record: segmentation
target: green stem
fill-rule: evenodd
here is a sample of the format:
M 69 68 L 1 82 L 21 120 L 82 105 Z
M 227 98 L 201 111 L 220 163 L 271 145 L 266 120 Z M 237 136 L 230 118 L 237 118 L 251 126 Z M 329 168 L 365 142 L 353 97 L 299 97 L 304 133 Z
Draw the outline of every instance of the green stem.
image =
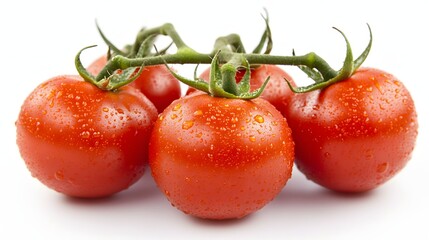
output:
M 281 56 L 253 53 L 248 54 L 239 52 L 245 50 L 238 35 L 234 34 L 219 38 L 215 44 L 216 53 L 204 54 L 200 53 L 187 46 L 174 28 L 172 24 L 168 23 L 161 26 L 149 29 L 144 29 L 140 32 L 132 49 L 129 57 L 118 55 L 114 56 L 106 65 L 95 78 L 84 69 L 80 61 L 80 55 L 84 48 L 77 55 L 75 61 L 78 70 L 82 77 L 94 84 L 99 85 L 99 81 L 104 81 L 111 85 L 107 88 L 115 90 L 118 87 L 122 86 L 119 82 L 131 77 L 137 67 L 165 64 L 213 64 L 214 59 L 216 59 L 216 64 L 222 64 L 226 65 L 221 69 L 221 74 L 227 81 L 222 82 L 226 94 L 237 94 L 238 87 L 235 81 L 235 72 L 238 67 L 250 64 L 255 65 L 265 64 L 274 65 L 290 65 L 299 67 L 310 76 L 314 77 L 316 83 L 306 87 L 292 88 L 296 92 L 304 92 L 324 87 L 348 77 L 360 66 L 367 56 L 370 50 L 372 41 L 372 34 L 368 24 L 370 32 L 370 41 L 364 52 L 354 62 L 349 42 L 343 33 L 337 29 L 343 36 L 346 42 L 347 52 L 343 67 L 340 71 L 333 70 L 326 61 L 313 52 L 299 56 Z M 142 46 L 147 47 L 144 43 L 150 42 L 158 35 L 168 35 L 176 46 L 178 51 L 174 54 L 166 54 L 134 58 L 139 55 L 139 50 Z M 111 78 L 118 69 L 126 70 L 126 74 L 121 77 L 115 76 Z M 203 83 L 201 88 L 207 88 Z M 236 49 L 228 49 L 229 46 Z M 226 48 L 226 52 L 221 50 Z
M 228 34 L 230 35 L 220 37 L 216 39 L 212 53 L 213 54 L 214 54 L 220 50 L 223 51 L 228 51 L 240 53 L 245 53 L 245 49 L 240 37 L 238 34 Z
M 175 54 L 166 55 L 132 59 L 118 55 L 111 59 L 97 77 L 97 81 L 102 79 L 108 76 L 117 69 L 125 69 L 131 67 L 158 65 L 166 63 L 171 64 L 210 64 L 214 56 L 213 54 L 204 54 L 193 51 L 182 51 Z M 298 66 L 302 65 L 319 70 L 325 79 L 329 79 L 337 75 L 337 71 L 331 68 L 328 63 L 316 54 L 312 52 L 301 56 L 281 56 L 271 55 L 251 54 L 247 54 L 227 52 L 221 52 L 219 57 L 224 63 L 226 62 L 235 56 L 244 57 L 251 64 L 264 64 L 287 65 Z

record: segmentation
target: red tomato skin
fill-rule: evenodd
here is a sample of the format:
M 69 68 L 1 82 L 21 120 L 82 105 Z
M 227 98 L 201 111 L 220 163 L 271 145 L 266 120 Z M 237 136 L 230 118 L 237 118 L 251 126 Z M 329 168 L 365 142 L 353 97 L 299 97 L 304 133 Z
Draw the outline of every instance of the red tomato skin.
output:
M 150 143 L 149 162 L 153 177 L 161 191 L 165 194 L 172 205 L 185 213 L 196 217 L 208 219 L 222 219 L 241 218 L 261 208 L 273 199 L 282 189 L 291 175 L 294 156 L 294 145 L 291 135 L 291 131 L 282 115 L 273 106 L 263 99 L 255 99 L 250 101 L 215 98 L 208 95 L 195 93 L 174 102 L 161 114 L 155 124 Z
M 139 77 L 129 85 L 134 87 L 138 89 L 154 104 L 160 114 L 172 101 L 173 101 L 181 97 L 181 89 L 180 82 L 169 72 L 168 68 L 164 65 L 155 65 L 153 66 L 146 66 Z M 102 56 L 89 65 L 87 69 L 91 74 L 96 75 L 102 70 L 107 62 L 107 58 L 104 56 Z
M 293 94 L 285 80 L 286 78 L 293 86 L 297 86 L 296 85 L 292 77 L 282 69 L 275 65 L 261 65 L 256 68 L 251 69 L 251 75 L 250 79 L 251 87 L 251 91 L 255 90 L 262 86 L 262 85 L 269 76 L 270 79 L 264 91 L 261 95 L 261 97 L 268 101 L 278 109 L 282 109 L 284 105 L 288 103 Z M 208 82 L 210 75 L 210 67 L 200 74 L 200 78 Z M 236 77 L 236 81 L 239 82 L 245 74 L 245 70 L 238 70 Z M 187 91 L 186 96 L 197 90 L 190 87 Z
M 85 82 L 78 76 L 58 76 L 47 81 L 38 86 L 27 98 L 23 104 L 16 123 L 17 131 L 17 143 L 22 157 L 33 176 L 50 188 L 69 196 L 89 198 L 109 196 L 127 188 L 135 182 L 143 175 L 148 156 L 148 142 L 152 128 L 157 116 L 156 109 L 150 101 L 136 89 L 131 87 L 124 87 L 116 92 L 109 92 L 103 91 L 89 83 Z
M 418 126 L 416 110 L 411 96 L 406 88 L 396 77 L 383 71 L 371 68 L 360 68 L 350 78 L 332 85 L 325 89 L 297 95 L 293 97 L 291 104 L 283 109 L 288 122 L 292 129 L 295 142 L 296 162 L 298 169 L 304 173 L 307 178 L 329 189 L 342 192 L 361 192 L 373 189 L 389 180 L 404 167 L 411 157 L 418 133 Z

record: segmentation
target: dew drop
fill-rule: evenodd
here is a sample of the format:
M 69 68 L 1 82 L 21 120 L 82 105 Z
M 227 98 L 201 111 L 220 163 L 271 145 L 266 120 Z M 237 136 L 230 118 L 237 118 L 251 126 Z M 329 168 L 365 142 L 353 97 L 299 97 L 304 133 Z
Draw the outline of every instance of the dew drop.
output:
M 231 120 L 232 123 L 237 123 L 239 121 L 238 117 L 232 117 Z
M 108 112 L 110 110 L 106 107 L 105 107 L 101 110 L 104 112 Z
M 380 164 L 377 166 L 377 171 L 378 173 L 382 173 L 386 172 L 386 171 L 388 168 L 388 164 L 389 163 L 385 162 Z
M 55 172 L 54 176 L 56 179 L 61 181 L 64 180 L 64 175 L 63 171 L 59 170 L 56 172 Z
M 383 94 L 381 87 L 379 83 L 380 82 L 375 82 L 375 84 L 374 82 L 375 86 L 379 92 Z
M 199 116 L 203 114 L 202 110 L 197 110 L 192 114 L 195 116 Z
M 255 121 L 259 123 L 263 123 L 264 121 L 264 120 L 263 116 L 259 115 L 256 115 L 254 118 Z
M 187 130 L 193 127 L 194 123 L 195 122 L 191 120 L 189 121 L 184 121 L 182 125 L 182 129 Z
M 171 117 L 172 120 L 177 118 L 178 116 L 176 114 L 172 114 Z
M 180 103 L 178 104 L 173 107 L 173 111 L 178 111 L 181 107 L 182 106 Z
M 116 111 L 120 114 L 124 114 L 124 110 L 120 108 L 117 108 Z
M 252 135 L 250 137 L 249 135 L 249 139 L 251 142 L 255 142 L 256 141 L 256 137 Z
M 79 135 L 83 138 L 89 138 L 90 134 L 91 135 L 88 131 L 85 131 L 83 132 Z

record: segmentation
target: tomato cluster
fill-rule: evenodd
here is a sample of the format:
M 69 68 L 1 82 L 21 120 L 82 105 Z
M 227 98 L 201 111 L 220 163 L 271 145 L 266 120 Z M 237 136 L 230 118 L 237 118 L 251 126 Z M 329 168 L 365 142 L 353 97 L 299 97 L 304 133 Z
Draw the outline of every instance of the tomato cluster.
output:
M 391 74 L 372 68 L 360 68 L 348 77 L 324 88 L 302 93 L 294 91 L 295 84 L 291 76 L 275 64 L 263 64 L 236 69 L 232 86 L 251 91 L 264 90 L 261 94 L 251 99 L 243 99 L 233 91 L 226 93 L 227 97 L 217 96 L 218 79 L 226 78 L 228 69 L 220 71 L 214 63 L 188 88 L 186 96 L 181 96 L 180 79 L 167 65 L 141 66 L 131 70 L 130 76 L 136 78 L 132 83 L 107 91 L 77 75 L 65 75 L 52 78 L 38 86 L 27 98 L 23 104 L 16 123 L 18 146 L 22 157 L 33 176 L 50 188 L 70 196 L 90 198 L 108 196 L 128 188 L 140 178 L 148 165 L 159 188 L 173 205 L 185 213 L 201 218 L 218 219 L 241 218 L 263 207 L 277 196 L 291 177 L 294 163 L 308 179 L 331 190 L 345 192 L 360 192 L 373 189 L 387 181 L 402 169 L 411 157 L 418 131 L 417 115 L 411 95 L 400 81 Z M 101 56 L 86 69 L 91 74 L 98 75 L 112 61 L 106 56 Z M 193 88 L 208 89 L 208 94 Z M 123 70 L 116 70 L 114 74 L 121 74 Z M 240 83 L 248 81 L 248 87 Z

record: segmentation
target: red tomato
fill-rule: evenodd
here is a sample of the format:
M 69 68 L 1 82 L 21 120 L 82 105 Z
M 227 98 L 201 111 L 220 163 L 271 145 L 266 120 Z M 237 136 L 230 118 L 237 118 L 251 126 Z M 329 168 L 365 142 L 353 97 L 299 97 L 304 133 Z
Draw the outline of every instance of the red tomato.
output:
M 78 76 L 58 76 L 47 81 L 36 88 L 27 98 L 23 104 L 16 124 L 17 130 L 17 143 L 22 157 L 33 176 L 52 189 L 70 196 L 83 197 L 98 197 L 107 196 L 127 188 L 142 176 L 148 156 L 148 143 L 152 127 L 157 117 L 156 109 L 150 101 L 140 92 L 134 88 L 126 86 L 115 92 L 106 92 L 89 83 L 85 82 Z
M 264 91 L 261 95 L 261 97 L 267 100 L 278 109 L 282 109 L 284 105 L 290 101 L 290 98 L 293 94 L 285 80 L 286 79 L 291 82 L 292 86 L 296 86 L 291 76 L 279 67 L 275 65 L 260 65 L 260 66 L 251 70 L 251 76 L 250 80 L 251 86 L 251 91 L 259 88 L 270 75 L 270 79 Z M 207 68 L 199 77 L 207 82 L 209 80 L 210 72 L 210 68 Z M 245 74 L 245 70 L 238 70 L 236 77 L 236 81 L 239 82 Z M 186 94 L 188 95 L 197 90 L 193 88 L 189 88 Z
M 403 84 L 395 77 L 385 72 L 375 69 L 363 68 L 358 70 L 350 78 L 332 85 L 325 89 L 297 95 L 293 98 L 290 105 L 283 110 L 293 131 L 293 135 L 296 145 L 296 163 L 298 168 L 311 180 L 327 188 L 338 191 L 351 192 L 360 192 L 375 188 L 390 179 L 404 167 L 410 158 L 416 141 L 418 126 L 416 112 L 412 98 Z
M 291 135 L 291 131 L 284 117 L 268 102 L 260 98 L 248 101 L 243 100 L 212 97 L 206 94 L 193 94 L 173 102 L 159 117 L 155 124 L 150 143 L 149 162 L 153 177 L 159 187 L 173 205 L 185 213 L 201 218 L 218 219 L 240 218 L 261 208 L 273 199 L 281 190 L 291 176 L 294 154 L 294 145 Z
M 162 65 L 155 65 L 153 66 L 148 66 L 144 68 L 139 78 L 138 78 L 129 85 L 135 87 L 141 91 L 157 108 L 158 112 L 162 112 L 173 100 L 178 99 L 181 95 L 181 91 L 180 82 L 171 74 L 166 66 Z M 107 62 L 107 58 L 103 56 L 93 62 L 87 69 L 91 74 L 96 75 L 101 71 Z

